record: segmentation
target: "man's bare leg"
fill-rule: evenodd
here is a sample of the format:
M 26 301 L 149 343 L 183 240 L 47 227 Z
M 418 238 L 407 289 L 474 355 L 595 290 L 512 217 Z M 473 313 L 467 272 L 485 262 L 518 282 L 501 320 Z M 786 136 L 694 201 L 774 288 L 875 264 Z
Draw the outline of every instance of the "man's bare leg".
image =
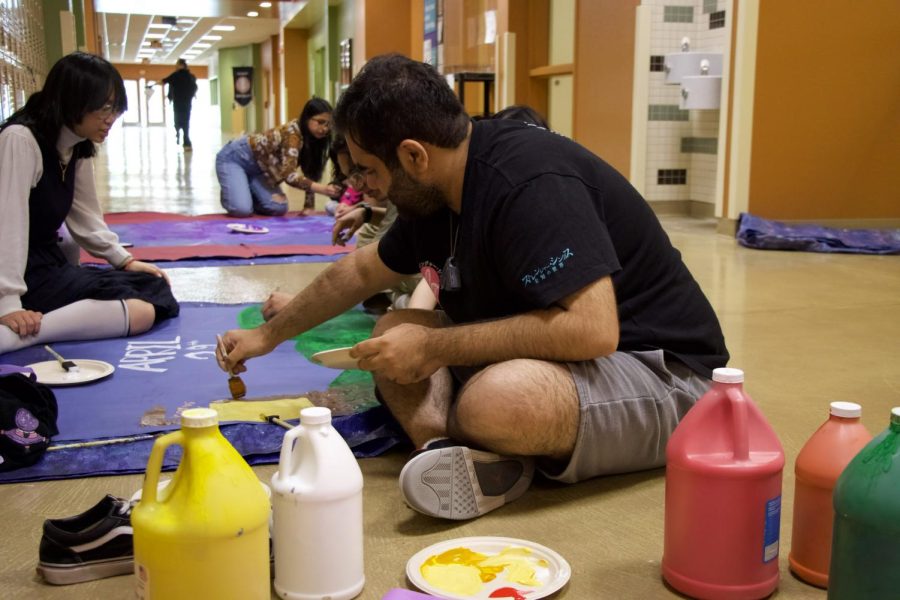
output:
M 373 373 L 373 378 L 386 405 L 417 448 L 423 446 L 428 440 L 447 436 L 447 421 L 453 393 L 452 378 L 447 368 L 441 368 L 428 379 L 411 385 L 401 385 Z M 431 327 L 441 327 L 447 323 L 440 312 L 421 310 L 403 310 L 386 313 L 379 319 L 373 331 L 373 337 L 380 335 L 388 329 L 402 323 L 413 323 Z
M 453 381 L 448 369 L 440 369 L 426 382 L 410 385 L 399 385 L 379 377 L 375 378 L 386 404 L 417 447 L 421 448 L 430 439 L 447 436 L 489 452 L 461 446 L 433 448 L 414 456 L 400 473 L 401 490 L 408 505 L 427 515 L 452 519 L 468 519 L 482 515 L 518 498 L 528 489 L 534 472 L 533 456 L 546 456 L 561 460 L 571 455 L 577 437 L 579 414 L 579 402 L 573 379 L 566 365 L 535 360 L 514 360 L 487 367 L 470 379 L 456 399 L 453 390 Z M 388 314 L 379 321 L 372 335 L 379 335 L 397 324 L 410 322 L 435 327 L 445 326 L 440 313 L 407 310 Z
M 519 456 L 544 456 L 559 460 L 567 460 L 574 450 L 579 424 L 579 399 L 572 375 L 565 364 L 529 359 L 519 359 L 492 365 L 479 372 L 467 382 L 450 411 L 449 430 L 451 437 L 500 454 Z

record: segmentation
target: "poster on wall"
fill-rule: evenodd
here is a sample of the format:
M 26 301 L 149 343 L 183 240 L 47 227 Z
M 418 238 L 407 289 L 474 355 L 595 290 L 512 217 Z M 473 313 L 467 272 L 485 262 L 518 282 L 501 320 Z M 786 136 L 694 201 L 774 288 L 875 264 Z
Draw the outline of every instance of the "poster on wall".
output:
M 439 43 L 438 28 L 438 0 L 425 0 L 424 5 L 424 21 L 423 62 L 427 63 L 438 68 L 438 54 L 437 52 Z
M 253 73 L 253 67 L 233 67 L 234 89 L 234 101 L 241 106 L 246 106 L 252 101 Z

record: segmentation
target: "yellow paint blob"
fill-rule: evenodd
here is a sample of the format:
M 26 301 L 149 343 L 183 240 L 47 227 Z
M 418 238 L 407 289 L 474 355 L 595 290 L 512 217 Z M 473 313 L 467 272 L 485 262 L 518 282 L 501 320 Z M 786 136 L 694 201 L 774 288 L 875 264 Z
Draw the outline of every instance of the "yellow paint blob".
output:
M 521 547 L 508 547 L 496 555 L 490 556 L 461 547 L 457 547 L 430 557 L 419 567 L 423 578 L 436 588 L 458 595 L 476 595 L 484 584 L 493 580 L 502 572 L 506 580 L 512 583 L 535 587 L 542 585 L 541 581 L 537 579 L 535 567 L 548 567 L 547 561 L 533 557 L 530 549 Z
M 454 564 L 445 564 L 431 565 L 423 564 L 421 568 L 422 575 L 433 587 L 458 595 L 474 595 L 479 592 L 483 584 L 477 567 Z

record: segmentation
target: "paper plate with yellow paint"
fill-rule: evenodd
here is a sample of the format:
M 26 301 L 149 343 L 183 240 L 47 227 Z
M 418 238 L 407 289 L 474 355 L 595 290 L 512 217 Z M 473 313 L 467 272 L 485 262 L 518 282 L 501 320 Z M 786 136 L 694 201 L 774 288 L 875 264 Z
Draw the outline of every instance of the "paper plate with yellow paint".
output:
M 548 596 L 562 588 L 571 577 L 571 568 L 565 559 L 553 550 L 531 541 L 501 537 L 467 537 L 440 542 L 422 550 L 409 559 L 406 570 L 410 582 L 426 593 L 450 600 L 494 599 L 519 600 L 534 600 Z

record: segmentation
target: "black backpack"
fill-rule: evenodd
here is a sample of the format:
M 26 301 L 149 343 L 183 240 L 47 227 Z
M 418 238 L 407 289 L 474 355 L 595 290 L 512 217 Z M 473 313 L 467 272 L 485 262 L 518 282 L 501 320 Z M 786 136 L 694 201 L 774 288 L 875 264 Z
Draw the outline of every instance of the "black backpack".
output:
M 21 373 L 0 376 L 0 472 L 32 465 L 37 462 L 49 445 L 51 437 L 58 434 L 57 424 L 58 406 L 54 393 L 49 387 L 36 381 L 33 374 L 29 376 Z

